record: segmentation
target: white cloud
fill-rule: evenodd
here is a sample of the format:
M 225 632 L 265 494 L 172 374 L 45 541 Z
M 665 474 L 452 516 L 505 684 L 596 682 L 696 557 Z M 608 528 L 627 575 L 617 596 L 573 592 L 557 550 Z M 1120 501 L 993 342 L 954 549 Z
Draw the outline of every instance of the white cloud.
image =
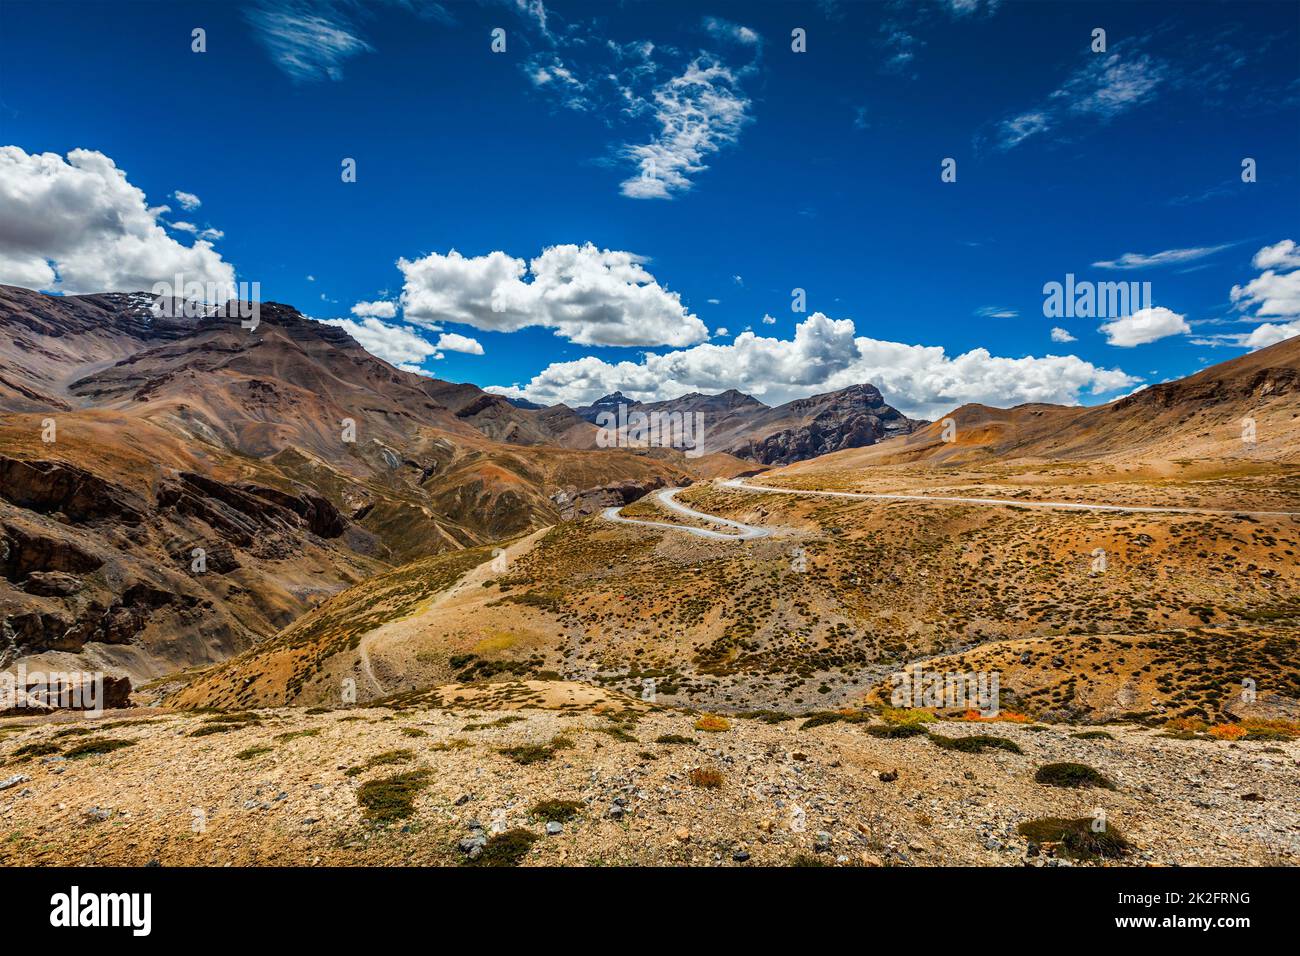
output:
M 765 325 L 771 325 L 775 324 L 777 320 L 769 314 L 764 314 L 761 321 Z
M 1184 316 L 1163 307 L 1153 307 L 1139 310 L 1131 314 L 1101 325 L 1098 330 L 1106 335 L 1108 344 L 1120 347 L 1132 347 L 1153 342 L 1173 335 L 1190 333 L 1191 329 Z
M 1069 343 L 1078 340 L 1070 332 L 1062 328 L 1057 327 L 1053 327 L 1050 333 L 1051 341 L 1058 343 Z
M 321 320 L 324 324 L 341 327 L 370 353 L 398 367 L 417 365 L 429 358 L 441 358 L 439 345 L 434 345 L 410 328 L 399 325 L 386 323 L 377 318 L 370 317 L 357 321 L 344 318 Z
M 1231 299 L 1239 309 L 1253 309 L 1258 317 L 1289 317 L 1300 316 L 1300 270 L 1282 274 L 1269 270 L 1242 286 L 1233 285 L 1231 292 Z
M 1030 138 L 1054 128 L 1073 118 L 1085 118 L 1104 123 L 1155 98 L 1161 85 L 1170 78 L 1168 66 L 1146 55 L 1122 56 L 1118 51 L 1103 55 L 1090 54 L 1086 65 L 1078 69 L 1043 102 L 1031 109 L 1002 121 L 997 128 L 998 145 L 1003 149 L 1011 149 Z
M 563 338 L 584 345 L 653 346 L 688 346 L 709 337 L 704 323 L 682 305 L 679 294 L 664 289 L 644 267 L 644 258 L 628 252 L 598 249 L 590 244 L 550 246 L 528 263 L 499 251 L 468 259 L 454 250 L 446 255 L 435 253 L 414 261 L 399 259 L 398 265 L 406 278 L 400 300 L 406 319 L 417 324 L 453 322 L 491 331 L 513 331 L 532 326 L 552 328 Z
M 1267 246 L 1259 250 L 1253 258 L 1251 263 L 1257 268 L 1266 270 L 1279 268 L 1285 271 L 1300 268 L 1300 249 L 1293 240 L 1285 239 L 1271 246 Z
M 453 351 L 467 354 L 484 355 L 484 350 L 481 344 L 473 338 L 455 333 L 441 333 L 437 345 L 438 350 Z
M 729 334 L 729 330 L 725 327 L 720 327 L 715 330 L 714 335 L 716 337 L 725 337 Z
M 751 101 L 739 90 L 740 75 L 719 61 L 703 55 L 689 64 L 683 73 L 670 79 L 653 92 L 655 117 L 661 128 L 659 134 L 646 144 L 625 146 L 622 154 L 636 165 L 638 172 L 620 185 L 623 196 L 640 199 L 669 199 L 692 188 L 691 177 L 708 168 L 703 162 L 704 157 L 736 142 L 744 125 L 752 118 L 747 114 Z
M 1266 347 L 1300 334 L 1300 249 L 1293 240 L 1287 239 L 1258 250 L 1252 260 L 1253 266 L 1266 270 L 1244 285 L 1234 285 L 1229 293 L 1236 309 L 1243 312 L 1253 311 L 1255 320 L 1267 317 L 1280 318 L 1286 321 L 1260 324 L 1248 333 L 1233 333 L 1213 335 L 1197 341 L 1205 345 L 1241 347 L 1253 350 Z
M 761 36 L 755 31 L 749 28 L 718 17 L 706 16 L 702 21 L 704 29 L 712 36 L 716 38 L 729 40 L 744 45 L 755 45 L 761 42 Z
M 265 2 L 244 10 L 245 17 L 254 28 L 256 37 L 267 50 L 274 62 L 295 82 L 309 82 L 327 78 L 336 81 L 342 79 L 342 62 L 364 52 L 373 52 L 373 47 L 361 37 L 348 16 L 330 3 L 313 6 L 305 0 L 291 0 L 285 3 L 273 4 Z
M 1115 260 L 1106 260 L 1094 262 L 1093 267 L 1116 270 L 1127 270 L 1142 269 L 1191 262 L 1210 256 L 1229 248 L 1234 244 L 1230 243 L 1207 247 L 1197 247 L 1166 250 L 1151 254 L 1126 253 Z
M 1266 347 L 1296 336 L 1300 334 L 1300 320 L 1283 324 L 1267 323 L 1257 327 L 1244 337 L 1241 344 L 1253 350 Z
M 606 362 L 593 356 L 550 365 L 521 387 L 495 387 L 490 390 L 547 404 L 582 405 L 615 390 L 644 401 L 673 398 L 690 391 L 719 392 L 733 387 L 775 404 L 868 381 L 881 389 L 889 402 L 914 417 L 934 418 L 968 401 L 1007 406 L 1031 401 L 1076 404 L 1081 390 L 1099 394 L 1135 386 L 1140 380 L 1117 369 L 1102 369 L 1074 356 L 1002 358 L 980 348 L 951 358 L 942 347 L 911 345 L 856 336 L 853 322 L 814 313 L 798 325 L 792 341 L 763 337 L 747 330 L 727 345 L 707 343 L 661 355 L 645 354 L 640 361 Z
M 177 190 L 172 195 L 186 212 L 191 211 L 201 206 L 201 201 L 197 195 L 183 191 Z
M 390 319 L 396 317 L 396 303 L 389 301 L 360 301 L 350 308 L 351 313 L 357 316 L 366 316 Z
M 1009 319 L 1018 317 L 1018 311 L 1010 307 L 992 306 L 987 306 L 976 310 L 976 314 L 982 317 L 988 318 Z
M 148 291 L 155 282 L 171 279 L 180 272 L 187 281 L 233 286 L 235 272 L 205 238 L 186 247 L 168 234 L 160 218 L 167 206 L 148 207 L 144 192 L 131 184 L 110 158 L 95 150 L 73 149 L 65 158 L 55 153 L 29 154 L 17 146 L 0 147 L 0 281 L 30 288 L 75 293 L 110 291 Z

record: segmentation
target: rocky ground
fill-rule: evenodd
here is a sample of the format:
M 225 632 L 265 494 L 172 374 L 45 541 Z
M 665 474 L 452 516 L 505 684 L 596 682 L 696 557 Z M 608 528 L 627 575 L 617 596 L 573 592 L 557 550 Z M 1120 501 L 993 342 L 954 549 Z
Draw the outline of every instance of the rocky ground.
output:
M 872 736 L 880 717 L 834 722 L 730 716 L 714 731 L 696 728 L 701 716 L 574 684 L 506 681 L 413 696 L 389 706 L 330 710 L 286 708 L 231 714 L 134 709 L 91 720 L 67 714 L 0 722 L 0 863 L 7 865 L 478 864 L 503 860 L 528 865 L 1077 865 L 1050 843 L 1032 843 L 1016 829 L 1037 817 L 1094 818 L 1102 810 L 1109 832 L 1122 834 L 1134 849 L 1114 862 L 1131 865 L 1291 865 L 1300 857 L 1300 743 L 1178 739 L 1139 725 L 1108 726 L 1103 735 L 1084 739 L 1076 726 L 947 721 L 924 726 L 945 738 L 992 734 L 1018 747 L 969 753 L 940 746 L 926 733 L 895 739 Z M 1085 764 L 1112 781 L 1116 789 L 1064 788 L 1034 782 L 1039 767 L 1061 760 Z

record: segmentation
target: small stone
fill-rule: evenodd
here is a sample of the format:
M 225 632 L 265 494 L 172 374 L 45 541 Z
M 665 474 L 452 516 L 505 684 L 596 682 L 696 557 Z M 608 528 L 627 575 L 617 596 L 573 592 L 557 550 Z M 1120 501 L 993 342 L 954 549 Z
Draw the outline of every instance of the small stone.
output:
M 895 782 L 898 778 L 898 770 L 889 770 L 887 771 L 880 771 L 878 774 L 878 779 L 882 782 Z
M 85 816 L 92 822 L 101 822 L 110 819 L 112 815 L 112 810 L 97 807 L 93 807 L 85 812 Z
M 0 791 L 5 790 L 22 783 L 30 781 L 30 777 L 22 774 L 16 774 L 0 782 Z
M 456 806 L 461 806 L 469 802 L 471 798 L 469 794 L 464 794 L 456 799 L 453 804 Z
M 750 855 L 747 851 L 740 849 L 733 852 L 732 857 L 734 861 L 743 863 L 750 859 Z
M 617 820 L 622 818 L 626 812 L 624 808 L 618 804 L 614 804 L 609 808 L 607 816 L 611 819 Z
M 684 828 L 680 828 L 675 831 L 675 836 L 677 840 L 684 843 L 690 841 L 691 837 L 690 831 Z
M 547 834 L 552 836 L 561 834 L 564 828 L 562 823 L 557 821 L 551 821 L 546 824 L 546 830 Z

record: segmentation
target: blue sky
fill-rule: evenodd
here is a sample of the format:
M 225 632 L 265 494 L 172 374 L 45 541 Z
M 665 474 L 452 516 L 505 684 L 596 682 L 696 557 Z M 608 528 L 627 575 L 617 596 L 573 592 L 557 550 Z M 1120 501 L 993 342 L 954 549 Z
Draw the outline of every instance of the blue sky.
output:
M 579 403 L 616 388 L 645 399 L 737 387 L 772 403 L 869 380 L 908 413 L 933 417 L 963 402 L 1103 401 L 1300 332 L 1300 17 L 1296 3 L 841 2 L 837 3 L 296 2 L 84 4 L 7 2 L 0 19 L 0 248 L 0 281 L 65 292 L 144 288 L 175 273 L 260 283 L 262 299 L 292 303 L 317 319 L 342 321 L 369 348 L 398 365 L 543 401 Z M 1150 281 L 1152 307 L 1130 317 L 1046 318 L 1043 285 L 1072 273 L 1081 281 Z M 206 52 L 192 51 L 193 29 L 206 30 Z M 343 159 L 356 160 L 356 182 L 343 182 Z M 792 50 L 792 30 L 805 31 L 806 52 Z M 1254 159 L 1255 182 L 1242 182 L 1243 159 Z M 940 176 L 946 158 L 956 160 L 955 183 Z M 505 52 L 491 50 L 495 28 L 505 30 Z M 1105 50 L 1094 52 L 1093 29 L 1105 29 Z

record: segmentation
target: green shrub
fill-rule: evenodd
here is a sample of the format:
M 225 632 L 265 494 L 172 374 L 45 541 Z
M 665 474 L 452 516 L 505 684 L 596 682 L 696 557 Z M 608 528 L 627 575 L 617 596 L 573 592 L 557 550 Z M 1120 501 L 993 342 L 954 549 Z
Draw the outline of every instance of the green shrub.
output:
M 1132 851 L 1132 847 L 1121 833 L 1111 825 L 1100 832 L 1093 832 L 1093 818 L 1044 818 L 1028 821 L 1019 825 L 1018 832 L 1032 842 L 1039 844 L 1055 844 L 1055 854 L 1059 857 L 1085 861 L 1102 858 L 1113 859 L 1123 857 Z
M 414 812 L 413 801 L 416 795 L 428 786 L 428 771 L 417 770 L 369 782 L 361 786 L 357 796 L 367 818 L 374 822 L 385 823 L 408 817 Z
M 1068 762 L 1046 764 L 1035 773 L 1035 781 L 1041 784 L 1067 788 L 1094 787 L 1115 790 L 1115 786 L 1109 779 L 1093 768 L 1083 764 Z
M 69 759 L 77 759 L 92 756 L 106 754 L 116 750 L 134 745 L 135 741 L 107 738 L 95 738 L 83 742 L 66 751 L 65 756 Z
M 544 822 L 565 822 L 573 818 L 584 808 L 584 804 L 577 800 L 541 800 L 530 809 L 530 814 Z
M 924 734 L 925 730 L 917 724 L 886 724 L 882 725 L 871 725 L 866 728 L 866 732 L 872 736 L 885 739 L 900 739 Z
M 515 867 L 522 861 L 538 837 L 526 829 L 516 828 L 490 837 L 484 846 L 481 855 L 475 860 L 465 860 L 467 865 L 494 867 Z
M 939 747 L 966 753 L 981 753 L 989 749 L 999 749 L 1018 754 L 1024 753 L 1017 744 L 1007 738 L 991 735 L 974 735 L 958 737 L 948 737 L 936 734 L 930 734 L 929 739 Z

